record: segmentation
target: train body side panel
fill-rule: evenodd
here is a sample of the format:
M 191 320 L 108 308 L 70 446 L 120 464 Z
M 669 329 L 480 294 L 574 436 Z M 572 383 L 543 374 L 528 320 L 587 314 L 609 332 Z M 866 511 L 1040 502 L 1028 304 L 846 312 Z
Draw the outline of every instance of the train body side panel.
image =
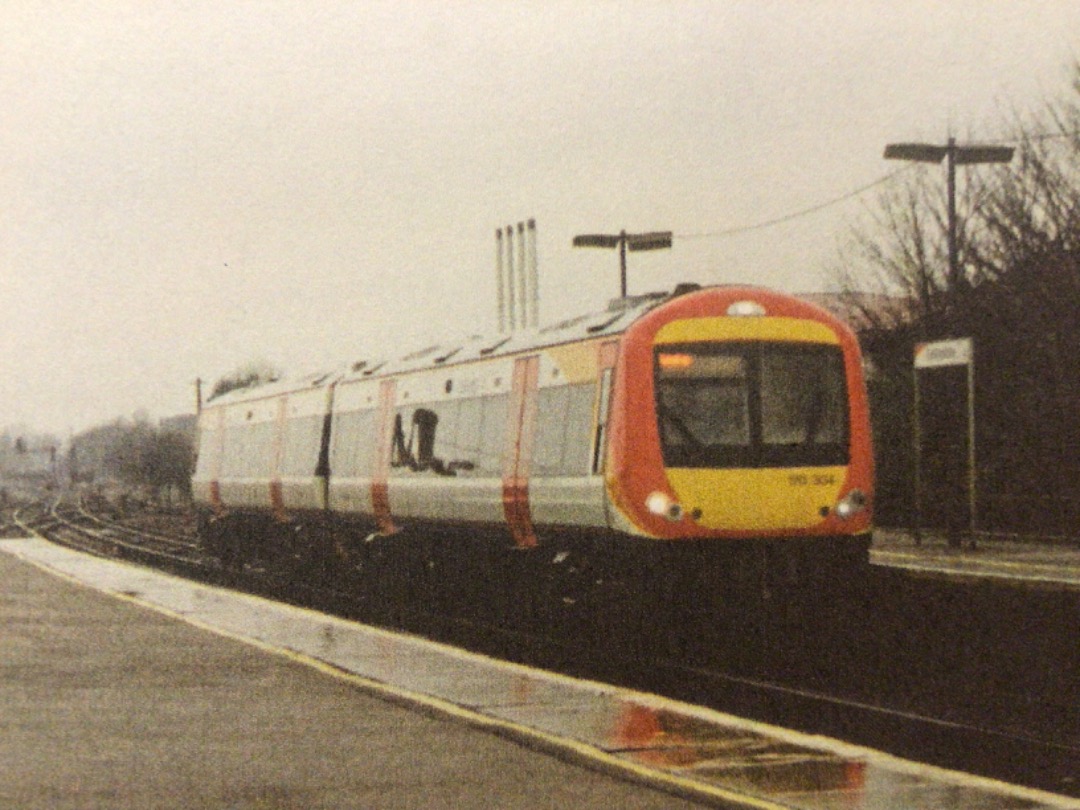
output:
M 396 519 L 435 522 L 499 524 L 503 521 L 501 477 L 513 365 L 506 358 L 443 369 L 430 369 L 398 377 L 393 413 L 388 494 L 390 513 Z
M 389 519 L 483 523 L 503 522 L 500 475 L 511 366 L 503 360 L 445 369 L 424 370 L 403 375 L 393 380 L 375 379 L 343 383 L 337 391 L 332 424 L 330 455 L 329 507 L 332 512 L 351 517 L 376 518 L 374 498 L 384 497 Z M 391 382 L 392 397 L 387 403 L 389 423 L 383 437 L 380 391 Z M 387 455 L 385 492 L 378 496 L 380 457 Z
M 394 520 L 507 527 L 520 518 L 536 525 L 606 527 L 604 483 L 594 462 L 596 436 L 603 422 L 599 412 L 599 339 L 556 346 L 525 357 L 505 357 L 407 373 L 394 378 L 385 437 L 380 438 L 379 390 L 388 380 L 345 381 L 335 391 L 329 458 L 328 507 L 334 514 L 372 519 L 377 460 L 382 452 L 388 454 L 385 497 L 390 518 Z M 515 368 L 532 356 L 528 387 L 515 395 Z M 512 456 L 514 468 L 508 482 L 506 465 Z
M 275 479 L 272 485 L 276 488 L 280 508 L 286 511 L 316 511 L 326 508 L 325 471 L 320 469 L 320 457 L 326 418 L 330 408 L 332 388 L 319 388 L 289 395 L 285 401 L 278 441 L 279 453 Z
M 568 478 L 547 477 L 531 479 L 530 487 L 530 507 L 536 526 L 606 528 L 605 491 L 602 478 L 594 476 Z
M 333 512 L 374 519 L 374 508 L 372 502 L 372 488 L 376 465 L 377 434 L 380 396 L 380 384 L 378 380 L 365 380 L 357 382 L 338 384 L 334 394 L 329 453 L 328 508 Z
M 598 422 L 598 341 L 593 339 L 538 352 L 524 390 L 514 395 L 515 367 L 529 358 L 506 358 L 435 372 L 424 372 L 401 378 L 396 404 L 397 436 L 389 486 L 391 512 L 404 519 L 504 526 L 522 520 L 530 526 L 606 527 L 605 493 L 602 479 L 593 468 L 593 444 Z M 514 467 L 508 480 L 506 467 L 511 456 Z
M 220 476 L 217 484 L 221 502 L 225 509 L 271 510 L 270 484 L 274 477 L 275 435 L 279 422 L 279 398 L 268 399 L 229 405 L 224 408 L 224 437 L 222 448 Z
M 607 525 L 603 480 L 595 463 L 595 442 L 606 414 L 600 414 L 601 341 L 589 341 L 555 348 L 542 354 L 540 364 L 536 433 L 529 485 L 529 497 L 533 522 L 538 526 L 580 527 L 599 528 Z
M 224 434 L 224 409 L 220 407 L 206 407 L 200 413 L 198 423 L 198 441 L 196 470 L 192 478 L 192 491 L 195 504 L 201 507 L 220 510 L 221 506 L 218 486 L 222 461 Z
M 390 493 L 391 514 L 397 519 L 456 524 L 500 524 L 504 522 L 502 498 L 502 482 L 498 478 L 434 480 L 427 478 L 408 478 L 402 477 L 391 480 Z

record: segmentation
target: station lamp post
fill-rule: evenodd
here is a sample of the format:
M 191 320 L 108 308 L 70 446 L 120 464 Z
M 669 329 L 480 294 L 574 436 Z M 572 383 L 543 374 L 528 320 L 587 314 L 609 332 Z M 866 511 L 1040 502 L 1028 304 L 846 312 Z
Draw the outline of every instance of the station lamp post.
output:
M 572 243 L 573 247 L 583 247 L 620 248 L 620 290 L 622 299 L 627 297 L 627 279 L 626 252 L 671 248 L 673 235 L 670 231 L 629 234 L 624 230 L 617 234 L 588 234 L 575 236 Z
M 914 365 L 914 412 L 916 544 L 921 541 L 922 483 L 922 444 L 920 422 L 919 369 L 961 364 L 967 368 L 967 444 L 969 533 L 973 547 L 975 542 L 977 499 L 976 439 L 974 397 L 974 355 L 970 338 L 926 344 L 917 347 Z M 955 178 L 956 166 L 993 163 L 1010 163 L 1014 154 L 1014 147 L 999 145 L 959 145 L 951 136 L 945 145 L 918 143 L 888 144 L 883 157 L 890 159 L 937 163 L 946 160 L 947 190 L 947 225 L 948 283 L 953 290 L 958 289 L 961 273 L 958 253 Z M 959 537 L 950 529 L 949 544 L 959 546 Z
M 889 159 L 936 163 L 946 160 L 947 188 L 948 276 L 949 284 L 955 288 L 960 278 L 957 238 L 956 189 L 955 177 L 957 165 L 968 165 L 992 163 L 1010 163 L 1015 150 L 1012 146 L 975 144 L 967 145 L 957 144 L 954 138 L 950 137 L 945 145 L 937 145 L 921 143 L 905 143 L 889 144 L 885 147 L 884 158 Z

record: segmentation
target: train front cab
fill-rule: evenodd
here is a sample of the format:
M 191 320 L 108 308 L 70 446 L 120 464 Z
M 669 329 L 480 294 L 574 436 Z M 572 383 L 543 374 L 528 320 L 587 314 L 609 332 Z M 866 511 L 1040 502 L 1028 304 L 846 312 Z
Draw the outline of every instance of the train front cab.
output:
M 635 323 L 624 335 L 612 417 L 607 484 L 613 525 L 625 532 L 659 541 L 689 559 L 707 586 L 748 567 L 743 577 L 806 582 L 852 572 L 867 559 L 871 531 L 872 465 L 868 411 L 857 342 L 848 327 L 815 306 L 778 294 L 751 288 L 716 288 L 672 299 Z

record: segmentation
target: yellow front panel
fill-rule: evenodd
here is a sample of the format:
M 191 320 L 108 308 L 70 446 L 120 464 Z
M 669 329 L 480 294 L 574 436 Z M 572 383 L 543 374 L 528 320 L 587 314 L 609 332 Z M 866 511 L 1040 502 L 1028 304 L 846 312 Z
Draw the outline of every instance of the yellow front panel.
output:
M 824 344 L 839 344 L 839 338 L 833 330 L 824 324 L 796 318 L 744 316 L 740 317 L 719 317 L 697 318 L 673 321 L 660 328 L 654 340 L 654 344 L 674 344 L 716 340 L 720 341 L 743 340 L 797 342 Z
M 706 529 L 759 532 L 810 528 L 823 521 L 822 508 L 833 508 L 839 497 L 846 475 L 846 468 L 841 466 L 773 469 L 718 469 L 674 468 L 665 471 L 677 497 L 687 514 L 699 509 L 702 515 L 695 522 Z

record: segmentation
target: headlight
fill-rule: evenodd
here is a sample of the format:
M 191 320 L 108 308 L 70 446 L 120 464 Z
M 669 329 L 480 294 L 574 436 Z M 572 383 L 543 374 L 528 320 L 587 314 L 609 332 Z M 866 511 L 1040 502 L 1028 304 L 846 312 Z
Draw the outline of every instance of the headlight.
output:
M 672 522 L 676 522 L 681 520 L 683 516 L 683 510 L 682 506 L 667 495 L 661 492 L 657 491 L 650 494 L 647 498 L 645 504 L 648 511 L 656 515 L 661 516 Z
M 745 300 L 741 300 L 731 303 L 727 310 L 727 315 L 736 317 L 757 316 L 762 316 L 766 314 L 765 308 L 759 303 L 755 301 Z
M 846 520 L 866 509 L 867 503 L 867 498 L 864 492 L 859 489 L 854 489 L 838 502 L 834 510 L 836 515 L 842 520 Z

